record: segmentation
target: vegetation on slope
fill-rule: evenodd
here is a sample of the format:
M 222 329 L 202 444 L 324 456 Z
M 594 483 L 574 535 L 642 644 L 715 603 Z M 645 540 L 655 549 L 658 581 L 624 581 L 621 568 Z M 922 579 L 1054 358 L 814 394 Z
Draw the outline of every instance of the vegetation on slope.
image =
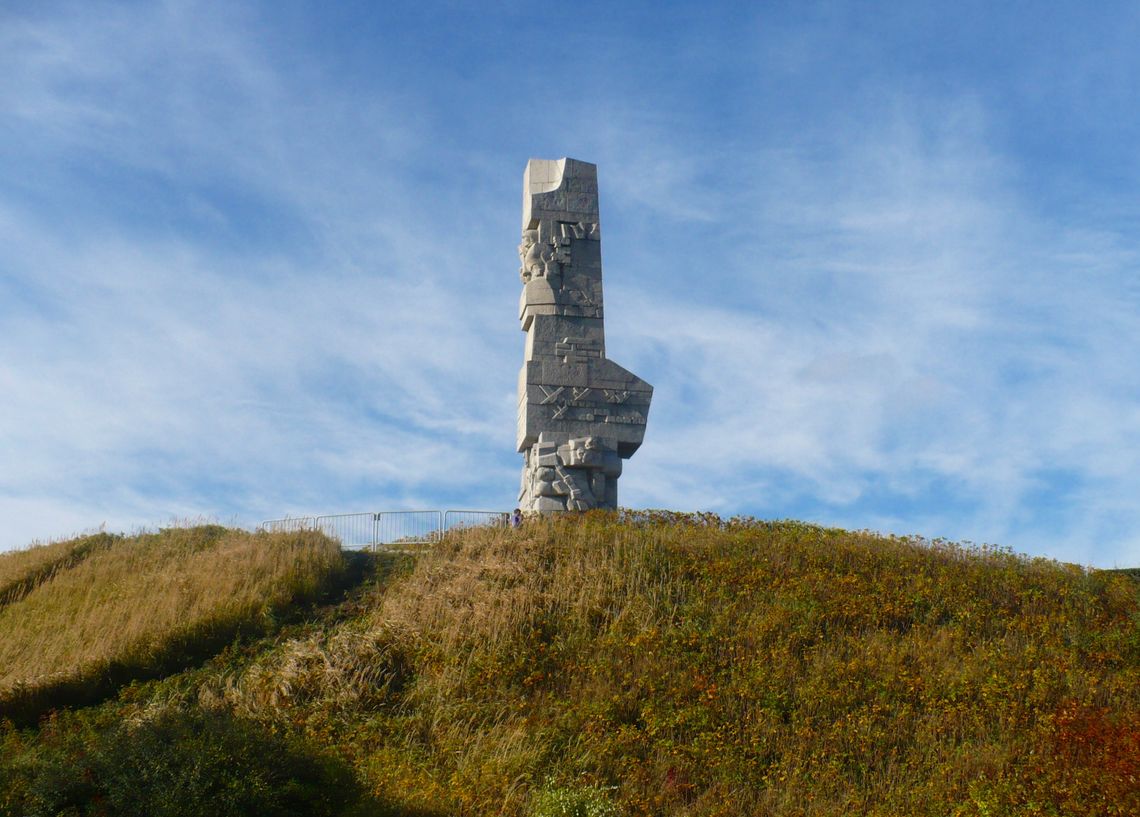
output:
M 252 740 L 286 740 L 296 753 L 311 752 L 332 777 L 349 769 L 360 790 L 327 813 L 555 815 L 1128 815 L 1140 813 L 1140 609 L 1135 580 L 999 551 L 825 529 L 793 522 L 768 523 L 664 514 L 623 520 L 614 514 L 531 521 L 520 530 L 467 530 L 318 619 L 260 642 L 233 647 L 198 669 L 126 690 L 117 702 L 55 719 L 37 731 L 7 731 L 0 764 L 0 807 L 14 812 L 52 791 L 51 772 L 65 762 L 98 782 L 103 774 L 74 746 L 99 748 L 166 724 L 207 719 Z
M 264 817 L 332 817 L 356 800 L 358 791 L 350 769 L 334 758 L 312 750 L 304 742 L 214 713 L 167 711 L 137 723 L 113 719 L 108 711 L 65 714 L 46 721 L 33 741 L 24 740 L 20 734 L 9 730 L 0 741 L 0 811 L 6 817 L 52 817 L 82 815 L 137 817 L 227 817 L 241 815 Z
M 10 576 L 9 586 L 23 588 L 0 612 L 0 714 L 25 720 L 56 704 L 91 701 L 129 679 L 154 676 L 215 653 L 243 629 L 262 632 L 272 617 L 295 603 L 313 599 L 343 570 L 343 559 L 336 543 L 313 531 L 294 534 L 252 534 L 210 525 L 125 537 L 104 534 L 0 556 L 0 575 Z
M 0 606 L 16 601 L 56 574 L 69 569 L 98 550 L 108 547 L 119 537 L 102 532 L 97 534 L 89 535 L 0 554 Z

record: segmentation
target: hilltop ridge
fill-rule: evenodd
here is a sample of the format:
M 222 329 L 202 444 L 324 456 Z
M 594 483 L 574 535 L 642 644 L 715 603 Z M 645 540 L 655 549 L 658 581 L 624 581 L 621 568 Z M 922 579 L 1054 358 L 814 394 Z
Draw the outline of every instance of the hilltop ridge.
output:
M 161 764 L 162 750 L 137 758 L 122 747 L 188 744 L 217 762 L 205 769 L 223 781 L 239 766 L 245 779 L 294 782 L 295 803 L 256 804 L 264 813 L 590 815 L 996 815 L 1005 814 L 1128 815 L 1140 813 L 1140 608 L 1135 579 L 992 549 L 828 529 L 802 523 L 723 520 L 711 515 L 591 513 L 529 522 L 520 529 L 476 529 L 455 533 L 421 556 L 380 555 L 349 596 L 312 607 L 293 622 L 247 632 L 206 660 L 160 678 L 126 686 L 106 704 L 64 711 L 31 730 L 7 729 L 0 764 L 0 804 L 14 815 L 35 801 L 49 807 L 49 783 L 65 771 L 87 775 L 109 815 L 146 795 L 146 775 L 123 764 Z M 229 814 L 255 813 L 255 805 L 206 805 L 207 792 L 180 804 Z M 183 773 L 185 752 L 161 767 L 168 781 Z M 287 541 L 251 538 L 271 549 Z M 226 751 L 244 757 L 226 766 Z

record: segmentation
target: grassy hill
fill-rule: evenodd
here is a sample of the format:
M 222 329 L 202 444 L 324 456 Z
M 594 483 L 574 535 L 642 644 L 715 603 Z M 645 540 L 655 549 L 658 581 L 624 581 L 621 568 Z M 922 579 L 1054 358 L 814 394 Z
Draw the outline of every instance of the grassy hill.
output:
M 320 580 L 274 597 L 309 599 L 302 618 L 246 630 L 233 624 L 263 615 L 249 602 L 227 618 L 228 645 L 182 671 L 121 687 L 116 697 L 99 705 L 54 712 L 34 728 L 7 727 L 0 738 L 0 814 L 289 814 L 530 815 L 1131 815 L 1140 813 L 1140 587 L 1133 577 L 1016 556 L 1006 551 L 826 529 L 794 522 L 724 521 L 712 516 L 590 514 L 528 523 L 521 529 L 464 530 L 423 556 L 377 556 L 370 573 L 344 598 L 313 606 Z M 10 614 L 40 591 L 39 586 L 0 609 L 0 644 L 31 615 L 40 634 L 65 626 L 62 602 Z M 281 555 L 275 577 L 305 550 L 297 541 L 211 530 L 215 541 L 246 537 L 255 551 Z M 199 632 L 174 615 L 131 644 L 193 644 Z M 225 582 L 236 572 L 203 557 L 174 572 L 200 587 Z M 99 601 L 107 623 L 167 596 L 177 583 L 135 582 L 148 587 L 116 611 Z M 55 582 L 120 549 L 118 540 L 55 572 Z M 62 661 L 55 669 L 99 683 L 101 663 Z M 73 583 L 71 594 L 116 599 L 93 574 Z M 298 575 L 333 575 L 334 567 L 298 570 Z
M 345 565 L 338 545 L 318 534 L 259 536 L 214 525 L 126 537 L 101 534 L 0 555 L 0 715 L 22 720 L 33 719 L 52 705 L 91 702 L 129 680 L 160 675 L 207 657 L 225 646 L 237 633 L 264 630 L 266 620 L 314 597 L 337 580 Z

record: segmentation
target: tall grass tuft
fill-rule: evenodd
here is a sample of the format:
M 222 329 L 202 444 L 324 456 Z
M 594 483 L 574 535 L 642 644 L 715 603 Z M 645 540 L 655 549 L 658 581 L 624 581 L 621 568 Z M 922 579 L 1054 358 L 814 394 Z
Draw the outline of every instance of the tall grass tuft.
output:
M 101 532 L 46 544 L 40 544 L 21 550 L 10 551 L 0 554 L 0 606 L 19 600 L 39 584 L 51 578 L 55 573 L 69 569 L 98 550 L 108 547 L 120 537 Z
M 52 546 L 39 562 L 23 568 L 23 574 L 41 577 L 21 597 L 0 608 L 0 714 L 26 719 L 55 704 L 87 701 L 132 678 L 151 677 L 212 653 L 242 630 L 261 631 L 291 604 L 314 599 L 344 568 L 338 544 L 317 533 L 257 534 L 207 525 L 115 538 L 89 538 Z

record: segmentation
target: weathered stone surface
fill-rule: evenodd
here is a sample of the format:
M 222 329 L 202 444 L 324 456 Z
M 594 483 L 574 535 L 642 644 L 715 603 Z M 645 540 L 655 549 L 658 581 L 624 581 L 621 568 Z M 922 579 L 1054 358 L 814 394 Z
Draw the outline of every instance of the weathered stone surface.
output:
M 549 160 L 531 159 L 524 174 L 520 279 L 523 284 L 519 310 L 520 326 L 527 334 L 523 367 L 519 377 L 517 446 L 525 458 L 519 500 L 522 510 L 543 512 L 617 507 L 617 481 L 622 471 L 622 459 L 630 457 L 642 443 L 653 387 L 605 357 L 599 208 L 596 165 L 571 159 Z

